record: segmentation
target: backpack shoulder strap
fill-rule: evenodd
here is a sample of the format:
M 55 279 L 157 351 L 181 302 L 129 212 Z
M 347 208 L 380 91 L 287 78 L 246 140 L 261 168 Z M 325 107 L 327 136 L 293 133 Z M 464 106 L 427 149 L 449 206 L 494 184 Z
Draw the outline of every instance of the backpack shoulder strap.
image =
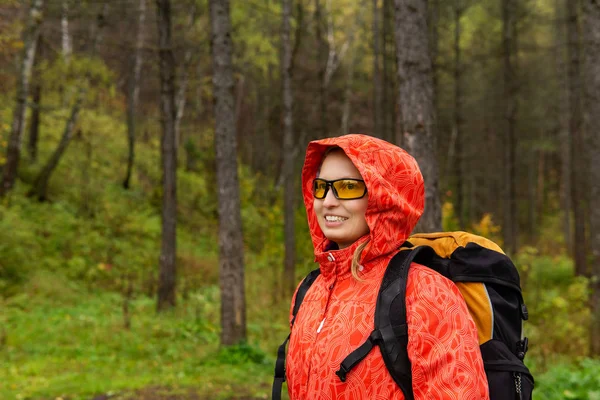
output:
M 367 340 L 359 347 L 348 355 L 342 362 L 339 369 L 336 373 L 342 382 L 346 380 L 346 376 L 371 350 L 376 344 L 380 347 L 383 359 L 390 374 L 404 394 L 406 400 L 413 400 L 411 367 L 407 349 L 408 339 L 408 329 L 406 321 L 406 312 L 405 299 L 407 278 L 411 263 L 422 259 L 434 251 L 430 248 L 424 246 L 409 250 L 403 250 L 396 254 L 390 262 L 382 280 L 377 301 L 375 314 L 374 329 Z
M 320 269 L 318 268 L 309 273 L 304 279 L 298 288 L 295 299 L 294 306 L 292 312 L 292 319 L 291 324 L 293 325 L 296 316 L 303 301 L 306 294 L 316 279 L 320 274 Z
M 277 357 L 275 368 L 274 380 L 272 390 L 272 400 L 281 400 L 282 386 L 285 381 L 285 369 L 286 347 L 291 335 L 291 332 L 284 341 L 278 348 Z M 319 275 L 321 270 L 317 268 L 309 273 L 300 284 L 297 290 L 293 308 L 292 311 L 292 316 L 291 325 L 293 326 L 295 319 L 306 294 L 311 286 Z
M 379 344 L 384 361 L 392 377 L 401 389 L 406 400 L 414 400 L 412 388 L 412 371 L 408 351 L 408 328 L 406 310 L 406 289 L 409 270 L 413 261 L 424 264 L 435 254 L 432 248 L 425 246 L 418 246 L 409 251 L 402 251 L 391 260 L 382 282 L 377 303 L 375 317 L 375 327 L 381 331 L 382 340 Z

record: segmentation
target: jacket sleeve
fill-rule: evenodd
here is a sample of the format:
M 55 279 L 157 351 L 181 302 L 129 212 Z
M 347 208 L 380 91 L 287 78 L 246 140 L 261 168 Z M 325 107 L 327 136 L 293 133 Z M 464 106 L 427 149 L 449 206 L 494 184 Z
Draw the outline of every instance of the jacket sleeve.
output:
M 439 274 L 418 264 L 413 264 L 409 273 L 406 298 L 408 330 L 409 334 L 408 353 L 412 367 L 414 400 L 428 399 L 469 400 L 489 399 L 487 378 L 483 366 L 478 340 L 477 329 L 470 315 L 465 302 L 455 284 Z

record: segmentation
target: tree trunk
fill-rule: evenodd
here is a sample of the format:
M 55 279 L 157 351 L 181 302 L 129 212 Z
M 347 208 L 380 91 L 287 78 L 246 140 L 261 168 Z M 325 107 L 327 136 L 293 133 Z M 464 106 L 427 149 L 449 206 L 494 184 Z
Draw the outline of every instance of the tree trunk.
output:
M 35 180 L 33 186 L 28 193 L 28 196 L 34 196 L 40 201 L 47 201 L 47 190 L 50 179 L 55 169 L 58 165 L 70 143 L 73 136 L 75 125 L 82 107 L 83 101 L 87 92 L 87 86 L 83 83 L 78 90 L 77 94 L 77 98 L 71 110 L 70 116 L 64 130 L 60 141 L 57 147 Z
M 188 69 L 192 59 L 192 53 L 191 49 L 187 49 L 184 56 L 184 61 L 182 67 L 182 71 L 181 80 L 179 83 L 179 87 L 177 91 L 176 100 L 176 109 L 175 128 L 176 146 L 178 149 L 182 142 L 182 138 L 180 130 L 181 122 L 183 118 L 185 109 L 186 101 L 186 93 L 188 82 L 189 76 Z
M 389 49 L 390 45 L 391 21 L 391 0 L 384 0 L 381 8 L 382 28 L 382 52 L 383 56 L 382 71 L 383 76 L 382 79 L 382 116 L 383 120 L 382 125 L 384 139 L 390 142 L 394 142 L 393 128 L 393 116 L 395 112 L 394 102 L 393 102 L 395 90 L 393 77 L 389 67 L 390 53 Z M 393 33 L 392 35 L 392 46 L 393 44 Z
M 590 354 L 594 358 L 600 356 L 600 167 L 600 35 L 600 3 L 594 0 L 584 0 L 583 42 L 585 46 L 584 67 L 585 95 L 586 93 L 584 127 L 590 137 L 589 156 L 589 165 L 590 201 L 590 241 L 592 276 L 590 283 L 591 295 L 591 315 Z
M 352 44 L 350 50 L 350 55 L 347 68 L 347 75 L 345 88 L 344 95 L 344 101 L 342 111 L 341 133 L 344 135 L 349 133 L 350 116 L 351 112 L 352 88 L 354 79 L 355 61 L 355 50 Z
M 40 201 L 45 201 L 47 198 L 47 191 L 48 185 L 54 171 L 58 165 L 69 145 L 71 141 L 79 115 L 89 87 L 89 74 L 87 74 L 80 83 L 76 93 L 76 97 L 60 141 L 57 147 L 35 180 L 33 186 L 28 193 L 28 196 L 34 196 Z M 92 32 L 91 37 L 92 43 L 90 53 L 92 58 L 96 53 L 97 47 L 102 37 L 102 30 L 105 24 L 105 18 L 108 5 L 104 5 L 101 12 L 97 17 L 97 22 Z
M 37 159 L 37 148 L 39 135 L 40 117 L 41 95 L 42 91 L 41 82 L 36 82 L 33 88 L 32 98 L 31 115 L 31 121 L 29 129 L 29 133 L 28 148 L 30 159 L 34 164 Z
M 69 32 L 69 7 L 68 0 L 62 0 L 61 27 L 61 37 L 62 55 L 65 61 L 69 62 L 72 50 L 71 42 Z
M 123 187 L 127 190 L 130 186 L 130 182 L 135 158 L 136 120 L 136 114 L 138 103 L 142 61 L 142 48 L 144 40 L 144 26 L 146 15 L 146 0 L 139 0 L 137 34 L 135 51 L 132 72 L 132 76 L 130 77 L 127 101 L 127 121 L 128 143 L 128 159 L 126 176 L 123 182 Z
M 571 157 L 571 197 L 574 221 L 574 242 L 573 255 L 575 263 L 575 274 L 580 275 L 587 275 L 586 256 L 586 249 L 585 208 L 583 188 L 587 168 L 582 161 L 586 158 L 582 156 L 584 149 L 582 123 L 581 94 L 583 88 L 581 80 L 580 53 L 579 18 L 578 1 L 567 1 L 569 65 L 568 69 L 569 83 L 569 130 L 572 138 Z
M 233 345 L 246 339 L 246 316 L 244 278 L 244 264 L 239 185 L 237 170 L 237 139 L 235 122 L 234 97 L 233 93 L 234 85 L 232 61 L 232 48 L 229 0 L 210 0 L 211 42 L 213 65 L 213 83 L 215 123 L 215 140 L 219 211 L 220 282 L 221 296 L 221 345 Z
M 25 122 L 25 118 L 31 73 L 40 32 L 40 28 L 43 17 L 42 10 L 43 4 L 43 0 L 32 0 L 26 29 L 24 33 L 24 44 L 17 82 L 16 102 L 13 114 L 13 122 L 7 146 L 6 161 L 3 170 L 2 184 L 0 186 L 0 197 L 6 195 L 13 187 L 16 179 L 20 157 L 21 145 Z
M 41 111 L 42 85 L 41 72 L 37 67 L 42 56 L 43 47 L 42 40 L 38 40 L 36 52 L 37 56 L 34 61 L 33 71 L 37 75 L 35 80 L 34 80 L 32 93 L 31 120 L 29 130 L 29 136 L 27 145 L 30 159 L 33 164 L 37 161 L 37 153 Z
M 341 134 L 348 134 L 351 118 L 352 89 L 354 84 L 354 77 L 356 65 L 356 50 L 355 43 L 356 31 L 361 28 L 363 19 L 362 13 L 357 13 L 354 23 L 349 27 L 348 36 L 348 42 L 349 59 L 348 61 L 346 79 L 344 91 L 344 99 L 342 109 Z
M 455 135 L 454 150 L 455 148 L 454 171 L 454 176 L 456 184 L 455 209 L 459 224 L 459 229 L 464 230 L 466 225 L 464 215 L 464 180 L 463 173 L 464 169 L 463 138 L 462 93 L 462 72 L 463 68 L 462 61 L 462 56 L 460 44 L 461 36 L 461 19 L 463 11 L 462 0 L 455 0 L 454 9 L 455 19 L 454 46 L 455 60 L 454 77 L 455 91 L 454 95 L 455 103 L 454 126 L 453 135 Z
M 380 31 L 379 27 L 380 23 L 380 16 L 378 4 L 378 0 L 373 0 L 373 20 L 372 24 L 373 44 L 373 111 L 373 135 L 379 138 L 383 138 L 383 114 L 382 79 L 380 69 L 380 60 L 381 56 L 380 41 Z
M 397 54 L 399 91 L 401 124 L 408 148 L 419 164 L 425 180 L 426 207 L 417 227 L 417 231 L 433 232 L 441 230 L 441 208 L 438 190 L 438 183 L 439 175 L 436 155 L 437 151 L 436 138 L 433 131 L 435 116 L 433 93 L 432 65 L 430 55 L 427 21 L 427 0 L 395 0 L 395 33 Z
M 171 0 L 156 0 L 158 37 L 160 84 L 161 92 L 160 96 L 162 136 L 161 147 L 161 152 L 163 172 L 162 226 L 160 265 L 157 306 L 158 312 L 174 308 L 176 304 L 176 233 L 177 211 L 176 181 L 177 163 L 177 148 L 175 142 L 175 116 L 176 112 L 175 99 L 175 66 L 171 38 Z
M 516 148 L 516 125 L 517 103 L 517 87 L 514 60 L 516 56 L 515 45 L 516 27 L 515 18 L 515 5 L 514 0 L 503 0 L 502 6 L 503 22 L 503 43 L 504 77 L 505 125 L 506 133 L 504 147 L 504 209 L 503 228 L 504 246 L 507 253 L 512 254 L 517 250 L 518 228 L 516 201 L 516 162 L 515 158 Z
M 192 60 L 193 53 L 191 47 L 188 47 L 185 51 L 183 63 L 181 67 L 181 77 L 176 96 L 176 108 L 175 129 L 176 147 L 179 148 L 184 141 L 180 132 L 181 122 L 183 118 L 186 104 L 186 94 L 189 77 L 189 70 Z M 187 31 L 191 31 L 195 25 L 197 13 L 196 3 L 194 3 L 190 12 Z
M 560 91 L 557 97 L 559 104 L 558 130 L 559 134 L 560 148 L 561 169 L 560 186 L 560 201 L 563 212 L 563 234 L 568 251 L 572 256 L 573 244 L 573 240 L 571 214 L 571 163 L 570 159 L 571 155 L 572 139 L 569 130 L 569 88 L 566 57 L 567 53 L 564 48 L 563 44 L 567 35 L 565 21 L 565 0 L 556 0 L 555 8 L 556 12 L 555 20 L 556 20 L 555 38 L 554 38 L 556 50 L 556 68 Z
M 295 278 L 295 265 L 296 261 L 295 242 L 295 201 L 296 197 L 294 173 L 294 156 L 293 105 L 292 74 L 291 66 L 292 52 L 290 35 L 291 27 L 290 21 L 292 10 L 292 0 L 282 0 L 282 29 L 281 33 L 282 51 L 282 88 L 284 132 L 283 145 L 284 208 L 285 259 L 284 268 L 284 285 L 286 294 L 292 294 L 296 285 Z
M 440 42 L 439 41 L 439 32 L 440 0 L 427 0 L 427 15 L 428 13 L 427 20 L 429 31 L 429 38 L 432 69 L 433 93 L 433 104 L 435 115 L 439 115 L 440 109 L 439 100 L 439 94 L 440 86 L 438 76 L 438 58 Z M 437 117 L 433 129 L 434 134 L 437 138 L 438 127 Z
M 320 124 L 319 129 L 319 136 L 323 138 L 328 136 L 327 109 L 327 98 L 328 96 L 325 81 L 327 65 L 327 45 L 323 34 L 322 23 L 323 19 L 322 12 L 322 8 L 320 0 L 315 0 L 314 22 L 315 26 L 315 35 L 318 43 L 317 48 L 318 81 L 319 87 L 318 100 L 319 110 L 319 120 Z

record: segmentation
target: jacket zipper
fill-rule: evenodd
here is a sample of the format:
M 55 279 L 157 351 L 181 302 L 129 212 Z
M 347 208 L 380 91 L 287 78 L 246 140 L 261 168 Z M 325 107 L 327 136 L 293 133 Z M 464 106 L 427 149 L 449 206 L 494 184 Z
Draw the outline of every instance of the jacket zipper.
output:
M 323 312 L 323 318 L 320 323 L 317 329 L 314 343 L 313 344 L 313 349 L 317 348 L 317 344 L 319 339 L 319 335 L 323 328 L 326 319 L 333 290 L 335 283 L 332 283 L 328 288 L 328 296 L 324 311 Z M 308 368 L 308 373 L 306 383 L 306 390 L 308 390 L 309 384 L 311 379 L 312 359 L 311 357 Z

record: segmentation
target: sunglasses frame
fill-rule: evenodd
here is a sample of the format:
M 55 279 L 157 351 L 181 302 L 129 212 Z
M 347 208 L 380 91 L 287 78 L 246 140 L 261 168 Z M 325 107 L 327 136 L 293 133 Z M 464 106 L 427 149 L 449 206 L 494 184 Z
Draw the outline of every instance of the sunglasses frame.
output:
M 341 200 L 354 200 L 363 198 L 367 194 L 368 190 L 366 186 L 365 181 L 361 179 L 351 178 L 342 178 L 334 180 L 327 180 L 320 178 L 316 178 L 313 180 L 312 187 L 313 187 L 312 192 L 314 198 L 320 200 L 325 199 L 327 195 L 330 187 L 336 199 Z M 337 189 L 332 185 L 339 181 L 348 181 L 348 180 L 352 181 L 361 182 L 365 185 L 364 193 L 359 197 L 345 198 L 340 198 L 338 194 Z M 326 183 L 325 191 L 324 196 L 320 198 L 315 195 L 315 181 L 321 181 Z

